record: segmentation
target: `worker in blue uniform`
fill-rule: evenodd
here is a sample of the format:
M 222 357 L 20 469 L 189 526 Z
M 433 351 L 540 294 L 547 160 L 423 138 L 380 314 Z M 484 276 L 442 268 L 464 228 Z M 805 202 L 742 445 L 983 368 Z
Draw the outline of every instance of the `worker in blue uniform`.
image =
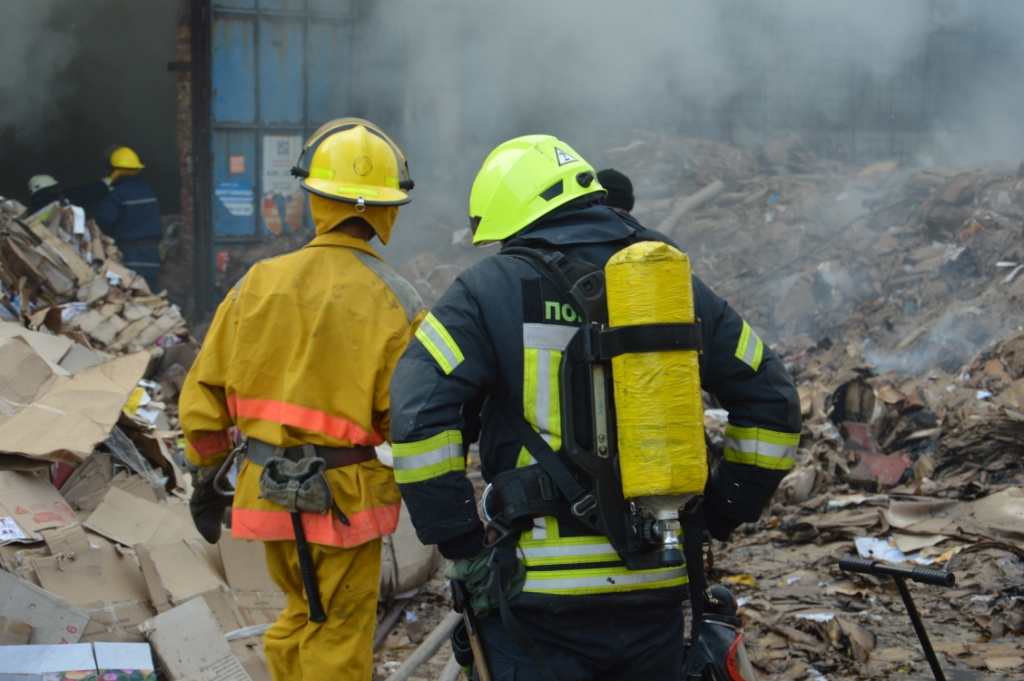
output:
M 566 418 L 559 406 L 578 386 L 562 386 L 559 368 L 580 322 L 579 315 L 552 275 L 511 253 L 526 249 L 564 257 L 569 266 L 601 269 L 613 255 L 634 242 L 670 240 L 604 204 L 606 189 L 595 180 L 596 171 L 566 144 L 550 136 L 530 136 L 508 141 L 489 155 L 474 184 L 469 204 L 475 244 L 500 243 L 503 249 L 461 273 L 426 318 L 394 371 L 391 383 L 391 422 L 395 475 L 421 542 L 438 545 L 441 555 L 456 563 L 446 572 L 467 585 L 491 677 L 504 680 L 623 681 L 630 679 L 678 679 L 683 659 L 683 616 L 680 605 L 689 595 L 689 564 L 630 570 L 608 537 L 575 520 L 563 488 L 587 479 L 585 470 L 573 468 L 555 481 L 559 459 L 566 468 L 562 440 Z M 729 411 L 724 457 L 713 469 L 703 497 L 704 525 L 713 537 L 724 541 L 741 523 L 756 521 L 794 461 L 801 431 L 799 400 L 794 384 L 779 358 L 736 311 L 697 278 L 692 279 L 696 316 L 701 322 L 700 384 Z M 473 486 L 466 475 L 467 444 L 479 440 L 483 479 L 497 488 L 500 479 L 522 480 L 521 507 L 555 509 L 534 513 L 530 527 L 513 526 L 503 535 L 485 527 L 477 513 Z M 579 425 L 589 418 L 578 394 L 572 400 L 572 421 Z M 532 487 L 524 474 L 539 465 L 543 468 Z M 621 519 L 627 510 L 607 506 L 608 517 Z
M 127 147 L 120 147 L 111 154 L 112 180 L 110 193 L 100 206 L 94 218 L 97 224 L 105 234 L 114 238 L 123 256 L 122 264 L 144 277 L 152 292 L 159 291 L 160 262 L 159 245 L 163 233 L 158 200 L 150 187 L 138 174 L 144 167 L 135 151 Z

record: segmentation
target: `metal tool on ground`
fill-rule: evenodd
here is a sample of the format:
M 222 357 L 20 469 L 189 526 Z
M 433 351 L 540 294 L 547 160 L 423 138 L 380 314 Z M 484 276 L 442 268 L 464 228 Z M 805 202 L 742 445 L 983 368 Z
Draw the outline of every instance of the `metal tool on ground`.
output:
M 908 578 L 916 582 L 938 586 L 951 587 L 955 585 L 956 578 L 954 573 L 920 567 L 910 568 L 890 565 L 870 560 L 848 557 L 840 560 L 839 565 L 840 569 L 846 572 L 891 576 L 896 584 L 936 681 L 947 681 L 918 612 L 906 584 Z
M 492 681 L 487 665 L 482 643 L 480 639 L 477 623 L 470 601 L 470 596 L 463 582 L 456 580 L 451 580 L 451 586 L 455 611 L 462 614 L 465 632 L 469 641 L 476 670 L 474 681 Z M 453 639 L 453 653 L 456 643 Z
M 407 658 L 405 662 L 388 677 L 385 681 L 406 681 L 426 662 L 434 655 L 446 639 L 450 636 L 451 632 L 462 618 L 457 612 L 451 612 L 445 618 L 423 641 L 415 651 Z

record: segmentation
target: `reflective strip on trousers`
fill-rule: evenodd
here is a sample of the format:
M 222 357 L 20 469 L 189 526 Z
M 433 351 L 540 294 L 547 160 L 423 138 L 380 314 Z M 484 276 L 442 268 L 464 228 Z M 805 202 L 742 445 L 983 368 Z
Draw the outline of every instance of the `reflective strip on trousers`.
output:
M 752 329 L 747 322 L 744 321 L 741 333 L 735 353 L 735 357 L 749 366 L 755 371 L 758 371 L 762 360 L 764 348 L 763 343 L 756 333 Z
M 660 589 L 684 585 L 688 582 L 686 567 L 631 571 L 624 567 L 613 567 L 547 571 L 527 570 L 524 592 L 544 593 L 563 595 L 582 595 L 633 591 L 647 589 Z
M 793 433 L 781 433 L 760 428 L 741 428 L 730 424 L 726 428 L 724 435 L 724 457 L 731 462 L 752 465 L 773 470 L 789 470 L 792 466 L 801 435 Z
M 428 313 L 423 322 L 417 330 L 415 335 L 434 358 L 445 373 L 449 374 L 464 360 L 464 356 L 452 337 L 432 313 Z
M 458 431 L 445 431 L 426 440 L 409 443 L 394 443 L 393 448 L 393 460 L 396 482 L 401 483 L 411 483 L 424 481 L 454 471 L 464 471 L 466 467 L 462 443 L 462 434 Z

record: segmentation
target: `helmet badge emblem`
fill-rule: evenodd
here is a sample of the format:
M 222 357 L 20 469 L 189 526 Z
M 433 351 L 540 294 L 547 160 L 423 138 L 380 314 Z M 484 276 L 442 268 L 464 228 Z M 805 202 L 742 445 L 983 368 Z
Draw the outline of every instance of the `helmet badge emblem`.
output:
M 556 147 L 554 148 L 556 155 L 559 167 L 579 160 Z
M 366 177 L 373 169 L 373 164 L 367 156 L 361 156 L 353 162 L 353 171 L 360 176 Z

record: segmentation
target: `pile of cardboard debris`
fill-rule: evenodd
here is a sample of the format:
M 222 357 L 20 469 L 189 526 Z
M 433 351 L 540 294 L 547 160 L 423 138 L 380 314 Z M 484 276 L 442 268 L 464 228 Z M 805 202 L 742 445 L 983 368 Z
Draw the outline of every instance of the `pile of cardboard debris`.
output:
M 1024 667 L 1024 618 L 1019 613 L 1024 567 L 1020 521 L 1024 519 L 1024 338 L 1019 324 L 1024 303 L 1024 169 L 995 161 L 959 169 L 941 166 L 908 169 L 893 160 L 855 166 L 838 150 L 813 149 L 798 137 L 766 141 L 750 151 L 719 142 L 642 132 L 597 156 L 600 166 L 612 166 L 632 177 L 637 197 L 635 214 L 643 224 L 672 236 L 691 257 L 695 273 L 730 302 L 777 351 L 797 381 L 805 423 L 799 460 L 760 523 L 748 525 L 717 553 L 715 576 L 739 594 L 755 666 L 769 679 L 930 678 L 921 651 L 892 581 L 844 574 L 836 565 L 847 554 L 954 571 L 958 578 L 956 590 L 914 589 L 943 664 L 969 678 L 1017 678 Z M 456 230 L 449 245 L 416 256 L 399 270 L 432 305 L 463 268 L 485 253 L 471 252 L 465 230 Z M 727 415 L 709 403 L 705 425 L 720 445 Z

